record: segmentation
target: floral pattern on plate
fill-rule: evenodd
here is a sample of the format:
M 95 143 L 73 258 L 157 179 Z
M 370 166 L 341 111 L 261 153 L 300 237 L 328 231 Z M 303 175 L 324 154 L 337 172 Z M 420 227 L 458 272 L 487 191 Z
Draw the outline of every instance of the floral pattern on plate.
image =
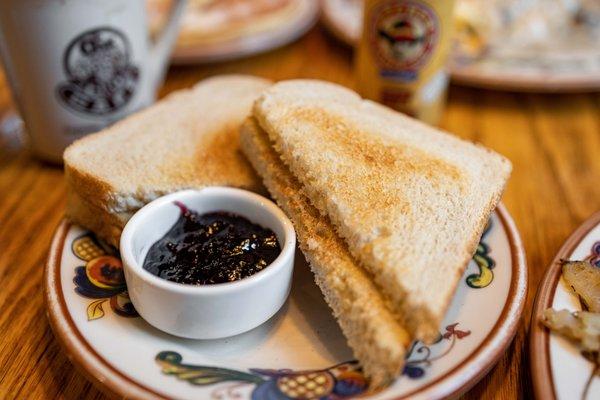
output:
M 236 390 L 245 385 L 252 385 L 251 400 L 260 400 L 313 399 L 345 399 L 365 393 L 368 389 L 368 380 L 363 374 L 358 362 L 354 360 L 341 363 L 325 369 L 316 370 L 296 371 L 289 369 L 262 369 L 252 368 L 247 372 L 223 368 L 182 363 L 183 358 L 179 353 L 171 351 L 161 351 L 155 359 L 164 374 L 172 375 L 193 385 L 204 386 L 225 382 L 235 382 L 227 386 L 216 389 L 211 396 L 220 400 L 242 398 Z M 444 331 L 432 345 L 425 345 L 420 342 L 414 342 L 409 350 L 403 374 L 412 379 L 418 379 L 424 376 L 426 367 L 449 354 L 454 346 L 455 342 L 469 336 L 471 332 L 457 329 L 458 322 L 447 326 Z M 439 353 L 434 355 L 434 350 L 446 342 L 450 344 Z
M 484 288 L 491 284 L 494 278 L 493 268 L 495 267 L 495 262 L 490 255 L 491 250 L 489 246 L 486 244 L 484 239 L 492 227 L 492 221 L 490 218 L 474 255 L 473 259 L 479 269 L 478 273 L 469 274 L 466 278 L 466 282 L 469 287 L 477 289 Z
M 89 304 L 87 311 L 89 321 L 101 318 L 105 315 L 103 305 L 108 300 L 111 308 L 117 315 L 128 317 L 137 317 L 138 315 L 129 299 L 124 277 L 122 264 L 117 251 L 97 238 L 92 232 L 87 232 L 74 240 L 70 248 L 76 257 L 86 262 L 85 266 L 79 266 L 75 268 L 75 275 L 73 279 L 76 286 L 75 291 L 82 296 L 87 298 L 96 299 Z M 486 288 L 494 279 L 493 269 L 496 264 L 490 254 L 491 250 L 484 240 L 492 225 L 492 220 L 489 220 L 473 258 L 478 268 L 478 272 L 470 274 L 465 278 L 468 286 L 477 289 Z
M 110 307 L 117 315 L 125 317 L 136 317 L 138 314 L 129 299 L 123 271 L 122 263 L 116 250 L 100 241 L 92 233 L 85 233 L 74 240 L 71 245 L 71 249 L 74 255 L 81 260 L 87 263 L 83 266 L 76 266 L 73 280 L 75 286 L 75 292 L 84 297 L 94 299 L 87 307 L 87 316 L 89 322 L 101 318 L 105 315 L 103 305 L 108 301 Z
M 88 304 L 87 310 L 88 322 L 101 318 L 105 315 L 102 305 L 108 301 L 112 310 L 119 316 L 134 317 L 139 316 L 129 299 L 121 261 L 116 250 L 97 238 L 92 233 L 88 232 L 72 241 L 71 247 L 73 254 L 78 258 L 86 262 L 85 266 L 75 267 L 75 291 L 86 298 L 97 299 Z M 250 381 L 247 373 L 219 368 L 181 364 L 175 366 L 182 356 L 172 352 L 161 352 L 156 358 L 165 374 L 173 374 L 195 385 L 205 385 L 218 383 L 224 381 L 234 381 L 256 383 L 258 378 Z M 413 342 L 407 354 L 407 362 L 402 374 L 411 379 L 420 379 L 425 373 L 425 368 L 435 361 L 447 355 L 451 350 L 456 339 L 462 339 L 472 332 L 455 329 L 458 323 L 446 326 L 446 330 L 430 347 L 420 342 Z M 479 289 L 487 287 L 493 280 L 494 261 L 489 255 L 491 249 L 483 240 L 492 227 L 491 219 L 485 229 L 473 259 L 479 269 L 478 273 L 469 274 L 465 280 L 469 287 Z M 338 371 L 340 365 L 355 365 L 355 373 L 365 383 L 363 391 L 367 389 L 367 383 L 356 361 L 352 360 L 327 369 Z M 433 357 L 431 348 L 445 340 L 451 340 L 449 347 L 442 353 Z M 336 383 L 324 391 L 323 396 L 334 395 L 341 399 L 339 385 Z M 275 397 L 276 390 L 270 391 L 268 398 L 276 399 L 289 397 L 296 398 L 278 386 L 281 397 Z M 259 399 L 265 392 L 259 384 L 253 392 L 252 399 Z M 277 379 L 282 379 L 284 370 L 267 370 L 251 369 L 252 374 L 258 371 L 278 371 Z M 343 391 L 346 395 L 363 393 L 360 391 L 355 393 L 348 389 Z M 326 370 L 310 370 L 302 373 L 320 373 Z
M 156 356 L 156 360 L 165 374 L 172 375 L 193 385 L 203 386 L 226 382 L 227 385 L 214 390 L 211 397 L 221 399 L 238 399 L 243 397 L 237 390 L 243 385 L 252 385 L 251 400 L 264 400 L 309 399 L 313 398 L 326 399 L 344 399 L 364 393 L 368 388 L 368 383 L 356 361 L 344 362 L 325 369 L 317 370 L 295 371 L 288 369 L 261 369 L 253 368 L 246 372 L 223 368 L 209 367 L 182 363 L 182 357 L 179 353 L 170 351 L 163 351 Z
M 283 395 L 294 394 L 293 388 L 308 381 L 307 373 L 316 379 L 325 371 L 336 379 L 327 381 L 320 378 L 304 390 L 321 388 L 331 399 L 352 396 L 377 399 L 392 398 L 432 399 L 459 394 L 479 376 L 483 368 L 488 369 L 509 343 L 515 331 L 524 302 L 526 287 L 526 268 L 518 234 L 507 212 L 501 207 L 494 216 L 477 253 L 483 257 L 470 263 L 458 285 L 438 341 L 429 345 L 417 343 L 411 348 L 403 375 L 380 393 L 371 393 L 357 363 L 352 361 L 352 353 L 322 296 L 303 257 L 298 253 L 291 295 L 281 311 L 263 325 L 249 332 L 229 338 L 207 341 L 182 339 L 160 332 L 140 318 L 123 318 L 120 312 L 128 302 L 117 255 L 113 249 L 103 244 L 81 228 L 64 223 L 59 227 L 53 243 L 46 274 L 46 296 L 50 321 L 55 332 L 74 361 L 94 376 L 103 376 L 97 383 L 124 397 L 195 399 L 199 398 L 252 399 L 253 392 L 276 388 Z M 168 374 L 169 369 L 183 366 L 220 371 L 235 379 L 189 384 L 185 372 Z M 469 286 L 467 276 L 482 274 L 483 267 L 493 270 L 492 279 L 480 287 Z M 90 312 L 94 301 L 101 301 L 103 316 L 93 319 L 98 311 Z

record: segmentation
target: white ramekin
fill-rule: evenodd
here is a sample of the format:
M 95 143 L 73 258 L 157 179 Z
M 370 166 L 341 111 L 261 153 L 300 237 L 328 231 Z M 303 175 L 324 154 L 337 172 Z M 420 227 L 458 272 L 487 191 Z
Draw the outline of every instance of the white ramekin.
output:
M 138 313 L 150 324 L 163 331 L 178 336 L 197 339 L 215 339 L 239 334 L 259 326 L 275 314 L 284 303 L 290 291 L 296 243 L 295 232 L 290 221 L 278 207 L 266 198 L 245 190 L 223 187 L 210 187 L 200 190 L 186 190 L 164 196 L 143 207 L 129 220 L 122 233 L 120 247 L 129 296 Z M 180 217 L 180 209 L 175 205 L 175 201 L 181 202 L 190 209 L 201 214 L 209 212 L 222 211 L 231 212 L 245 217 L 251 221 L 274 231 L 281 246 L 281 252 L 274 262 L 258 273 L 235 282 L 209 285 L 186 285 L 165 280 L 143 269 L 143 263 L 150 246 L 164 236 Z

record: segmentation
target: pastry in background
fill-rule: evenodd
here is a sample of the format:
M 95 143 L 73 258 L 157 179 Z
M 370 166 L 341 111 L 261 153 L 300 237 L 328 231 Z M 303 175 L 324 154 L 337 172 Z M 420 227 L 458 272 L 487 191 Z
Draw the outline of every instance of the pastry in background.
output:
M 556 49 L 585 46 L 600 36 L 600 1 L 570 0 L 458 0 L 455 11 L 456 25 L 456 46 L 459 53 L 468 56 L 480 56 L 485 50 L 530 49 L 552 51 Z
M 184 47 L 192 45 L 211 44 L 228 41 L 259 33 L 277 29 L 288 24 L 303 5 L 306 0 L 189 0 L 182 21 L 177 46 Z M 172 4 L 172 0 L 147 0 L 150 30 L 154 34 L 161 28 Z
M 600 34 L 600 1 L 594 0 L 457 0 L 455 8 L 456 25 L 455 30 L 455 41 L 459 51 L 469 55 L 479 55 L 489 46 L 551 46 L 555 43 L 574 40 L 572 35 L 576 35 L 576 39 L 589 40 L 597 39 Z M 323 15 L 326 25 L 345 42 L 353 45 L 358 41 L 362 31 L 362 14 L 363 0 L 323 0 Z

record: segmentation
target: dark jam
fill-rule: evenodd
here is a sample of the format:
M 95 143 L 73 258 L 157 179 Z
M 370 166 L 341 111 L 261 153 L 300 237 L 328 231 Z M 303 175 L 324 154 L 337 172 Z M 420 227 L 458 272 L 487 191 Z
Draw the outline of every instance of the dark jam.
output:
M 274 232 L 255 224 L 243 217 L 228 212 L 214 212 L 201 215 L 188 209 L 183 204 L 177 203 L 181 210 L 181 216 L 164 237 L 152 245 L 143 264 L 144 269 L 155 275 L 167 280 L 179 283 L 195 285 L 213 284 L 237 281 L 250 276 L 264 269 L 276 259 L 281 250 Z

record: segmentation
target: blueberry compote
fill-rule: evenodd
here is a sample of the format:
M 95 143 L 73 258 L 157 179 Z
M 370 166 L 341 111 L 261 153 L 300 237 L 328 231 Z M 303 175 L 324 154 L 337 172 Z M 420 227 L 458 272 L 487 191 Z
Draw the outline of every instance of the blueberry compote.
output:
M 166 235 L 151 246 L 143 265 L 144 269 L 155 275 L 167 280 L 180 283 L 194 285 L 212 284 L 236 281 L 250 276 L 264 269 L 275 260 L 281 251 L 275 232 L 255 224 L 243 217 L 228 212 L 213 212 L 200 215 L 177 202 L 182 214 Z

